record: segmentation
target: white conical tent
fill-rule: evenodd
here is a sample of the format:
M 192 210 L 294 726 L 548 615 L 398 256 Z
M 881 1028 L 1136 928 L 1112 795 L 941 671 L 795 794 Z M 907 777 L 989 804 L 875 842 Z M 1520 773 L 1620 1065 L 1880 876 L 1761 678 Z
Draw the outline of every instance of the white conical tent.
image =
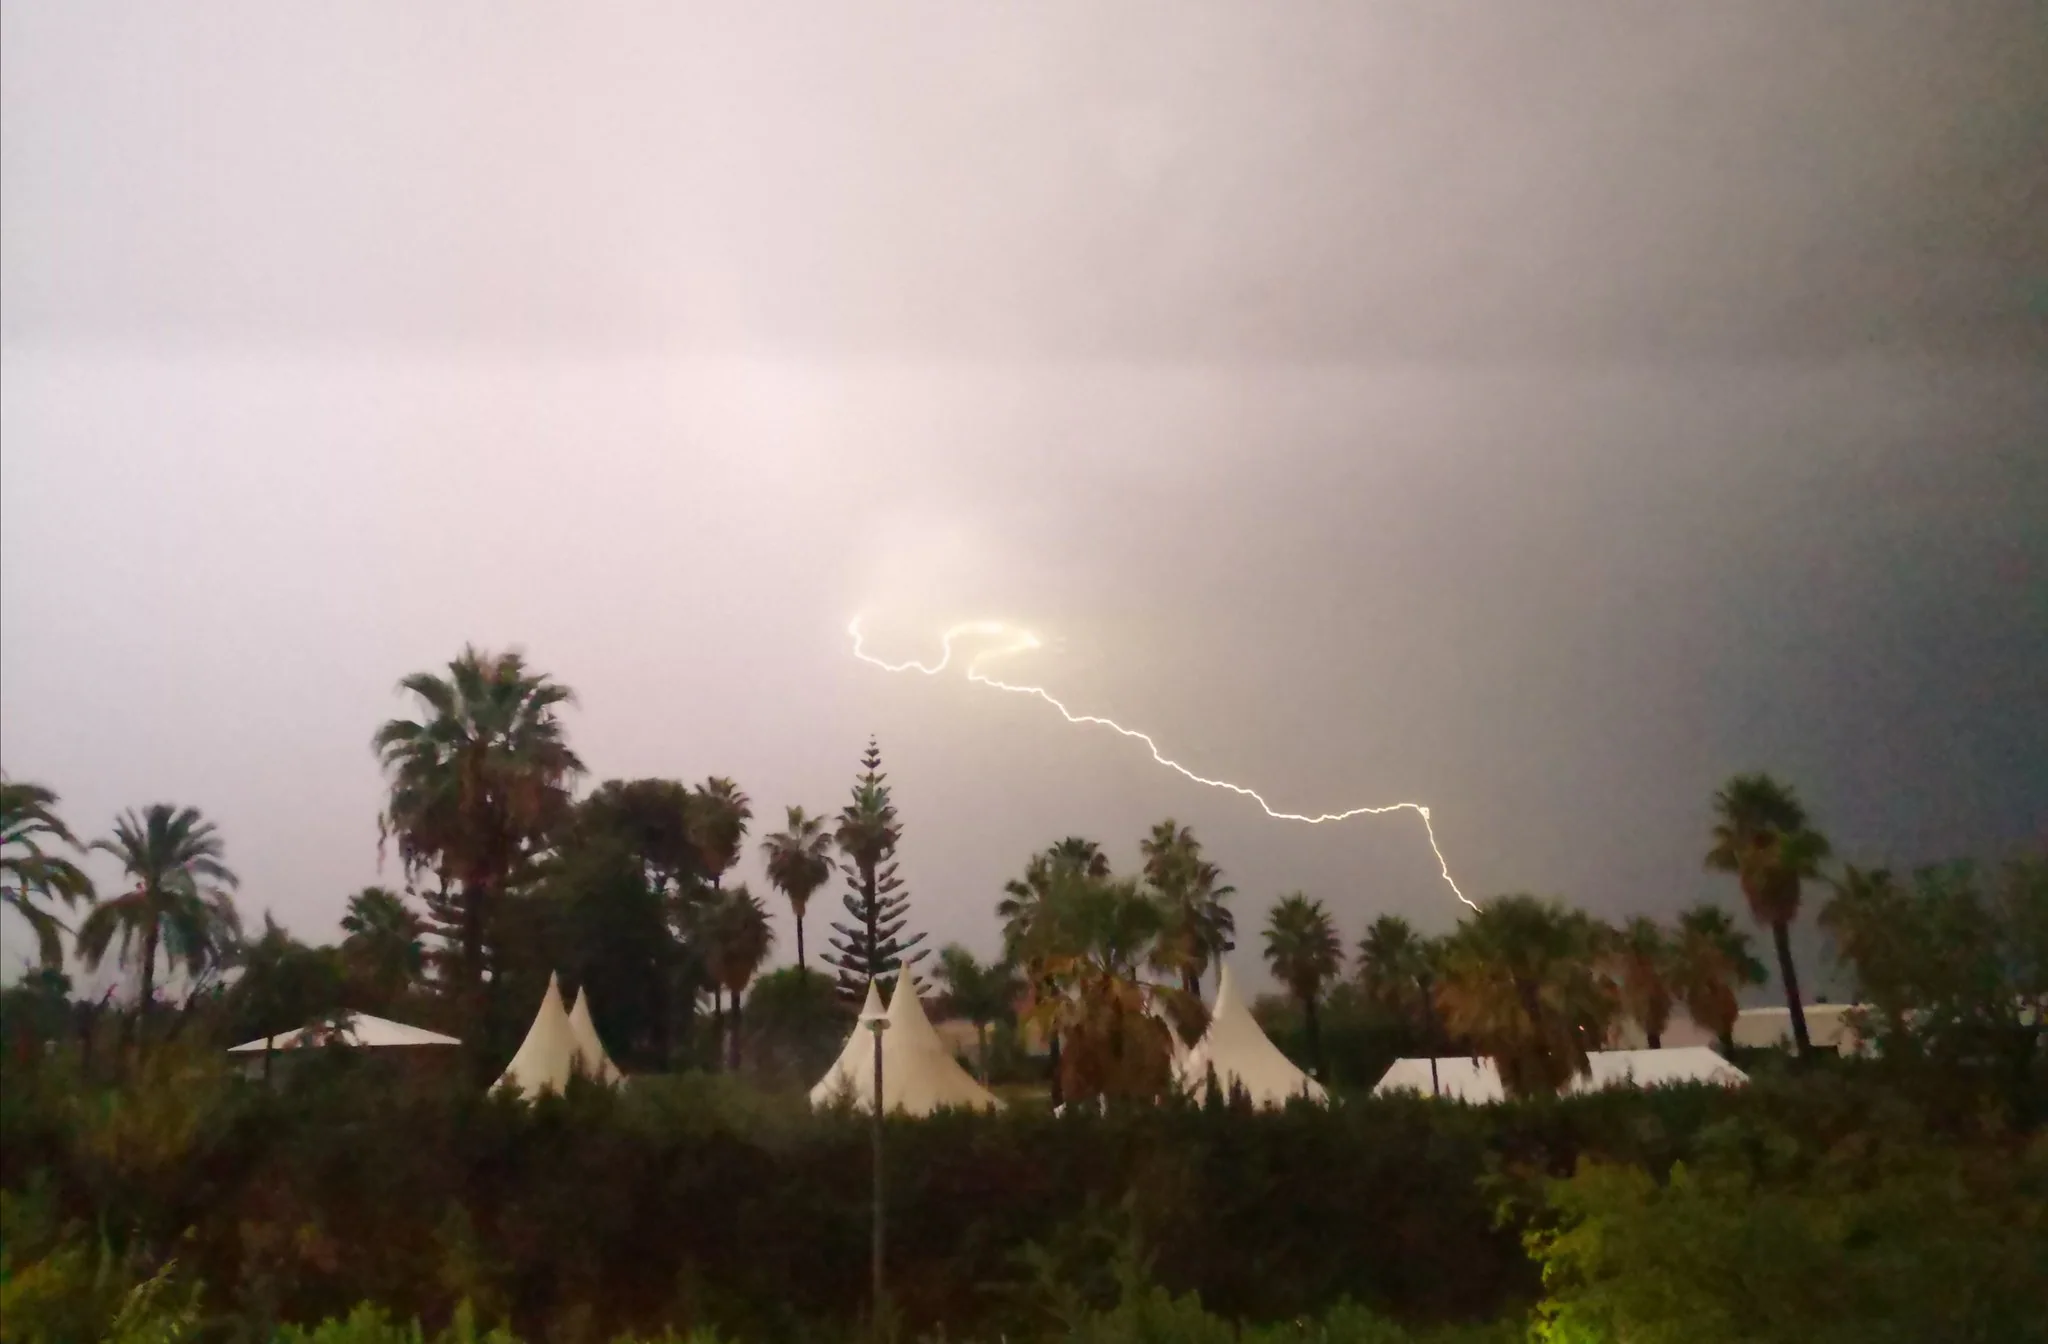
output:
M 877 986 L 871 981 L 865 1006 L 838 1060 L 809 1093 L 814 1107 L 830 1106 L 843 1096 L 858 1110 L 870 1110 L 873 1096 L 874 1033 L 867 1023 L 880 1018 L 888 1023 L 882 1034 L 883 1081 L 882 1096 L 884 1109 L 921 1117 L 948 1106 L 986 1110 L 999 1108 L 1001 1103 L 965 1071 L 933 1027 L 907 974 L 900 980 L 885 1015 Z
M 571 1038 L 575 1051 L 575 1066 L 585 1077 L 609 1085 L 615 1085 L 623 1080 L 624 1075 L 608 1056 L 594 1026 L 589 1005 L 588 986 L 580 988 L 568 1018 Z
M 529 1098 L 546 1091 L 563 1092 L 576 1068 L 577 1051 L 569 1017 L 562 1004 L 556 977 L 552 974 L 536 1016 L 523 1042 L 494 1087 L 515 1087 Z
M 1225 1095 L 1240 1087 L 1257 1107 L 1279 1108 L 1292 1099 L 1305 1096 L 1320 1103 L 1328 1100 L 1324 1088 L 1298 1068 L 1271 1043 L 1236 993 L 1227 965 L 1221 969 L 1220 982 L 1207 1033 L 1185 1056 L 1177 1071 L 1182 1087 L 1198 1098 L 1205 1095 L 1208 1075 L 1212 1072 Z

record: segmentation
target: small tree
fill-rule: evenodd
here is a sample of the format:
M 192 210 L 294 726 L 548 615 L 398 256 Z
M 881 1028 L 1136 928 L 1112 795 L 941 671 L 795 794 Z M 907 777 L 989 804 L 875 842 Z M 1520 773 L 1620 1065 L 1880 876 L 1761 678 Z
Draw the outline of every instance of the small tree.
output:
M 850 887 L 842 900 L 853 924 L 832 923 L 831 952 L 823 959 L 838 971 L 841 994 L 856 1002 L 865 994 L 868 981 L 896 976 L 923 958 L 928 950 L 917 947 L 927 937 L 923 932 L 905 936 L 910 896 L 897 873 L 895 853 L 903 829 L 892 801 L 876 743 L 871 738 L 849 804 L 841 811 L 835 837 L 846 860 L 841 867 Z
M 973 1023 L 977 1031 L 977 1066 L 982 1082 L 988 1081 L 989 1045 L 988 1029 L 991 1024 L 1011 1018 L 1023 989 L 1016 971 L 1005 959 L 982 965 L 966 947 L 956 943 L 940 950 L 937 969 L 946 986 L 946 1000 L 952 1013 Z

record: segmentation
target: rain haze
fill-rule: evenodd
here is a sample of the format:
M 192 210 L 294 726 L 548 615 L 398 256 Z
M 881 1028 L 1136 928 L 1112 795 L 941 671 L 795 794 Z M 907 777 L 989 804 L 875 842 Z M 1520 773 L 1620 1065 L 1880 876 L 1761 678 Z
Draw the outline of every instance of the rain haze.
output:
M 1304 827 L 1160 769 L 1140 745 L 955 676 L 888 675 L 851 657 L 846 623 L 862 612 L 876 655 L 933 660 L 948 623 L 1000 616 L 1046 639 L 1002 673 L 1146 732 L 1193 770 L 1254 786 L 1281 811 L 1421 802 L 1464 892 L 1560 894 L 1608 916 L 1737 895 L 1701 869 L 1710 793 L 1733 771 L 1766 768 L 1797 785 L 1841 853 L 1872 863 L 2001 856 L 2048 844 L 2048 31 L 2037 3 L 1383 4 L 114 5 L 9 2 L 1 11 L 0 727 L 6 772 L 55 787 L 75 829 L 102 835 L 123 806 L 190 802 L 220 822 L 247 911 L 326 940 L 350 892 L 380 878 L 375 727 L 409 708 L 394 684 L 475 645 L 518 648 L 578 693 L 569 732 L 593 777 L 732 775 L 773 830 L 786 803 L 836 811 L 872 732 L 897 792 L 915 925 L 992 953 L 1000 884 L 1062 834 L 1098 837 L 1122 867 L 1157 819 L 1191 824 L 1238 889 L 1242 968 L 1271 899 L 1297 887 L 1326 900 L 1349 944 L 1383 911 L 1446 929 L 1460 910 L 1412 813 Z M 32 954 L 8 923 L 7 975 Z

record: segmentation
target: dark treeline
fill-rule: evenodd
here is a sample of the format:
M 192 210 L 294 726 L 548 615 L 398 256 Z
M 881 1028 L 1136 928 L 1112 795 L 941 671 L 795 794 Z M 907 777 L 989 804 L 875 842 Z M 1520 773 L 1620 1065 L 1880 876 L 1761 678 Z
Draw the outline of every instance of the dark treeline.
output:
M 2043 1338 L 2037 1288 L 2048 1279 L 2048 1060 L 2048 861 L 1897 872 L 1840 862 L 1792 790 L 1762 774 L 1735 777 L 1711 800 L 1696 861 L 1728 875 L 1760 938 L 1720 904 L 1611 925 L 1554 898 L 1498 895 L 1439 937 L 1384 916 L 1348 948 L 1321 899 L 1289 892 L 1247 936 L 1282 990 L 1261 1012 L 1280 1045 L 1332 1087 L 1334 1105 L 1255 1115 L 1226 1098 L 1173 1095 L 1171 1034 L 1200 1035 L 1204 994 L 1240 937 L 1233 885 L 1189 828 L 1164 820 L 1140 840 L 1138 870 L 1118 873 L 1097 841 L 1070 836 L 1034 855 L 992 901 L 1003 950 L 987 962 L 954 945 L 928 959 L 896 861 L 906 833 L 872 742 L 838 814 L 787 807 L 782 831 L 753 838 L 753 802 L 732 778 L 583 781 L 560 717 L 570 693 L 518 658 L 467 651 L 443 672 L 405 680 L 416 711 L 373 735 L 390 789 L 381 821 L 392 879 L 341 901 L 336 942 L 311 945 L 246 909 L 224 837 L 196 808 L 160 803 L 126 813 L 88 847 L 37 783 L 0 781 L 0 895 L 35 935 L 39 967 L 0 994 L 0 1343 L 93 1338 L 258 1340 L 329 1318 L 322 1344 L 383 1344 L 413 1337 L 370 1318 L 495 1321 L 561 1344 L 675 1327 L 743 1339 L 841 1338 L 867 1329 L 868 1135 L 849 1116 L 811 1114 L 801 1097 L 837 1051 L 867 978 L 917 977 L 975 1031 L 967 1062 L 1011 1101 L 1008 1113 L 889 1122 L 889 1320 L 902 1338 L 1341 1339 L 1765 1340 Z M 554 973 L 591 991 L 599 1035 L 633 1082 L 533 1100 L 486 1094 Z M 1755 1087 L 1557 1096 L 1626 1023 L 1654 1045 L 1682 1010 L 1752 1072 Z M 347 1012 L 371 1012 L 459 1036 L 461 1067 L 422 1071 L 339 1048 L 231 1070 L 224 1048 Z M 1815 1048 L 1804 1023 L 1788 931 L 1815 917 L 1858 986 L 1858 1057 Z M 1417 1053 L 1491 1056 L 1514 1102 L 1483 1109 L 1365 1095 L 1391 1059 Z M 1735 1050 L 1738 996 L 1774 977 L 1791 1013 L 1789 1051 Z M 751 842 L 797 920 L 796 965 L 763 974 L 773 948 L 765 903 L 731 875 Z M 66 956 L 126 969 L 133 992 L 75 996 Z M 814 901 L 838 894 L 818 962 L 803 933 Z M 85 850 L 121 871 L 118 889 L 94 889 Z

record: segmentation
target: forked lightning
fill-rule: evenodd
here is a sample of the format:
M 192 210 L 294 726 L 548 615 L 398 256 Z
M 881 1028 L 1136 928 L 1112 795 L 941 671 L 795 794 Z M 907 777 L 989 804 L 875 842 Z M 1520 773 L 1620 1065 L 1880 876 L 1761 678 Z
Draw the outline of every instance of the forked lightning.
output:
M 1413 812 L 1422 820 L 1430 846 L 1438 861 L 1442 879 L 1462 903 L 1476 911 L 1479 907 L 1457 887 L 1434 834 L 1429 807 L 1408 801 L 1313 815 L 1275 810 L 1255 789 L 1225 780 L 1203 777 L 1162 753 L 1152 736 L 1101 716 L 1076 713 L 1042 687 L 1004 682 L 982 671 L 985 663 L 1043 647 L 1033 633 L 1001 621 L 985 620 L 956 624 L 942 634 L 940 660 L 929 665 L 913 660 L 893 664 L 871 654 L 866 649 L 858 615 L 848 625 L 855 658 L 891 673 L 915 672 L 934 677 L 953 662 L 955 641 L 968 638 L 990 641 L 964 663 L 966 680 L 998 690 L 1035 697 L 1053 707 L 1071 724 L 1100 726 L 1145 744 L 1155 762 L 1200 785 L 1224 790 L 1250 798 L 1272 819 L 1318 824 L 1399 811 Z

